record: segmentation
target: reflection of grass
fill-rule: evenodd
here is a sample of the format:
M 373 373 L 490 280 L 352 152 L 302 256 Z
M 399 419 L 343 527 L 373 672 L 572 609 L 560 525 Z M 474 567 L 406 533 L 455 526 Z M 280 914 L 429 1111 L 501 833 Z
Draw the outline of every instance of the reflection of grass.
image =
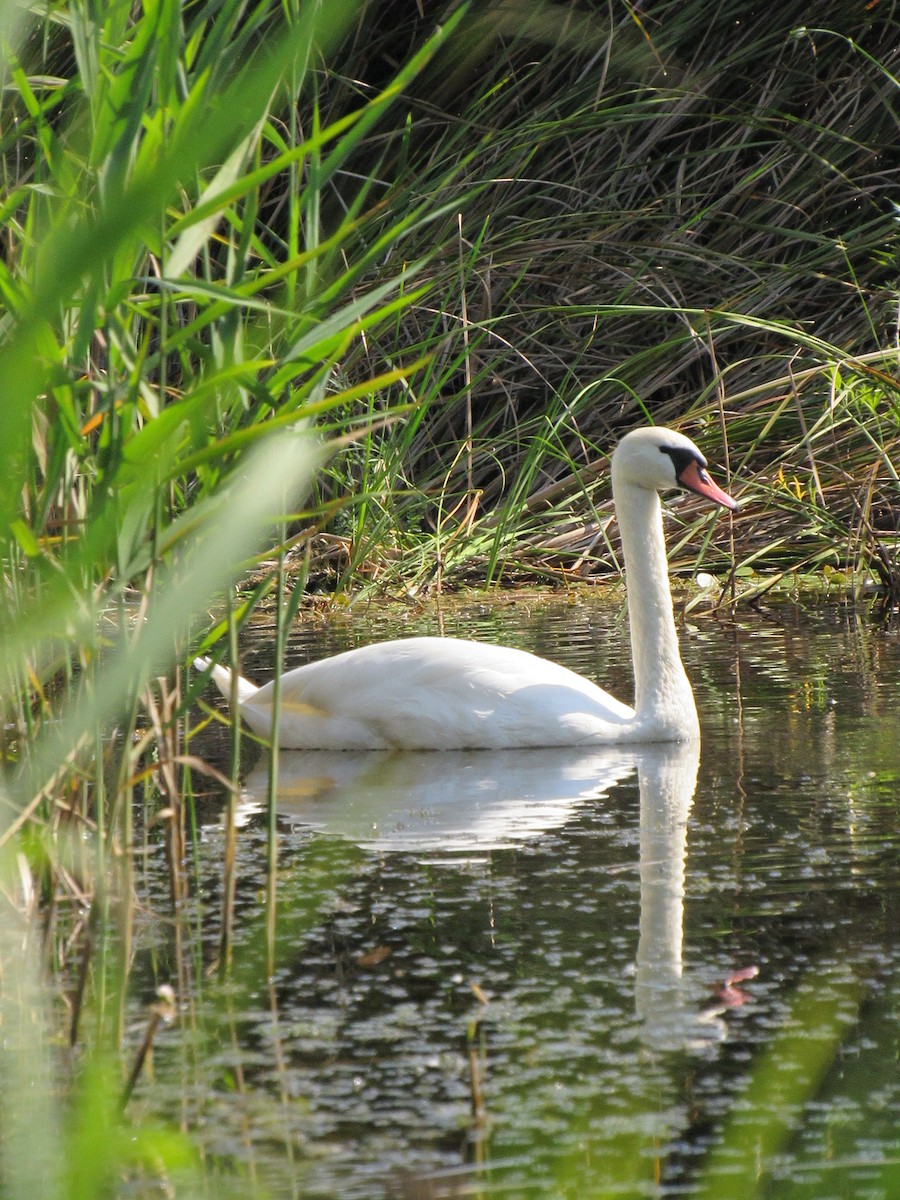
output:
M 851 980 L 835 980 L 826 972 L 803 983 L 795 995 L 791 1011 L 753 1071 L 749 1081 L 708 1157 L 697 1194 L 702 1199 L 717 1197 L 736 1187 L 742 1199 L 768 1194 L 773 1165 L 803 1121 L 803 1108 L 815 1095 L 840 1050 L 842 1039 L 857 1019 L 858 989 Z
M 798 986 L 785 1016 L 732 1098 L 724 1120 L 703 1157 L 682 1158 L 683 1097 L 665 1080 L 670 1069 L 676 1077 L 684 1065 L 675 1054 L 670 1064 L 638 1059 L 623 1066 L 621 1085 L 585 1100 L 583 1090 L 565 1118 L 561 1097 L 520 1097 L 519 1103 L 529 1107 L 529 1130 L 538 1128 L 543 1104 L 554 1136 L 537 1139 L 531 1149 L 540 1175 L 552 1177 L 552 1184 L 529 1186 L 529 1151 L 525 1150 L 492 1164 L 489 1141 L 479 1157 L 479 1172 L 486 1194 L 600 1198 L 684 1195 L 692 1197 L 789 1198 L 824 1195 L 893 1197 L 898 1176 L 897 1161 L 860 1158 L 858 1145 L 866 1142 L 865 1116 L 872 1090 L 893 1087 L 892 1063 L 878 1066 L 854 1088 L 838 1087 L 846 1109 L 859 1104 L 853 1128 L 858 1144 L 831 1129 L 815 1157 L 803 1156 L 802 1139 L 806 1130 L 821 1130 L 821 1106 L 830 1104 L 829 1078 L 843 1075 L 842 1049 L 859 1029 L 859 987 L 843 968 L 825 966 Z M 680 1162 L 678 1176 L 672 1177 L 670 1155 Z M 515 1110 L 506 1112 L 507 1120 L 515 1121 Z M 488 1128 L 491 1118 L 489 1098 L 486 1110 Z M 840 1123 L 841 1108 L 833 1116 Z
M 184 778 L 189 745 L 182 736 L 192 685 L 169 671 L 197 640 L 237 657 L 239 627 L 262 597 L 276 592 L 281 633 L 297 609 L 305 581 L 421 594 L 464 579 L 505 579 L 511 571 L 571 580 L 615 567 L 604 456 L 617 430 L 642 417 L 685 423 L 748 484 L 752 499 L 733 526 L 738 567 L 869 569 L 896 583 L 897 391 L 884 290 L 898 233 L 875 196 L 882 181 L 874 147 L 892 144 L 894 76 L 851 43 L 823 34 L 787 35 L 790 13 L 720 29 L 703 2 L 680 5 L 653 29 L 637 28 L 633 12 L 559 25 L 559 5 L 495 6 L 401 29 L 388 47 L 374 7 L 346 0 L 264 7 L 110 3 L 97 9 L 77 1 L 15 31 L 7 4 L 3 28 L 16 44 L 5 78 L 0 438 L 0 659 L 2 663 L 5 887 L 11 928 L 22 934 L 46 921 L 45 957 L 76 1000 L 63 1021 L 11 939 L 3 947 L 3 1001 L 20 1024 L 32 1010 L 39 1035 L 34 1070 L 56 1080 L 42 1042 L 69 1024 L 79 1045 L 96 1026 L 113 1050 L 74 1074 L 69 1115 L 45 1095 L 16 1113 L 23 1139 L 6 1159 L 8 1194 L 99 1194 L 130 1161 L 125 1141 L 88 1139 L 113 1124 L 109 1065 L 119 1051 L 131 929 L 132 877 L 145 838 L 163 828 L 176 905 L 190 900 L 194 809 Z M 672 552 L 678 565 L 729 565 L 730 551 L 688 507 Z M 221 624 L 207 617 L 236 573 L 254 574 L 256 591 L 232 601 Z M 61 1132 L 44 1167 L 27 1153 L 29 1128 Z M 185 1144 L 148 1135 L 141 1153 L 175 1162 Z M 32 1068 L 12 1054 L 5 1094 L 18 1097 Z M 99 1172 L 90 1184 L 68 1178 L 74 1163 L 91 1160 Z M 890 15 L 880 43 L 897 44 Z

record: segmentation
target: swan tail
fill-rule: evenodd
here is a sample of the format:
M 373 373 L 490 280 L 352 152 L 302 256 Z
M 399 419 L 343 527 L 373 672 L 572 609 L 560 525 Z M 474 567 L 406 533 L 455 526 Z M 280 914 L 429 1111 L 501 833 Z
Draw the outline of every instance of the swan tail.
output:
M 234 673 L 228 668 L 218 664 L 212 666 L 211 676 L 223 697 L 230 702 L 232 698 L 232 680 Z M 238 675 L 237 680 L 237 697 L 239 705 L 249 701 L 258 690 L 257 686 Z M 194 659 L 194 668 L 202 672 L 207 670 L 211 664 L 211 660 L 201 657 Z

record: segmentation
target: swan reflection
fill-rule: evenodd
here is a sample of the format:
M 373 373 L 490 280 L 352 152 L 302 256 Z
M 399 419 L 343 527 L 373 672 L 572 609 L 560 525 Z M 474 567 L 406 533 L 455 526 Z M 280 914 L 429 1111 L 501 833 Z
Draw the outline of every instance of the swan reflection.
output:
M 281 751 L 276 801 L 279 813 L 315 831 L 350 840 L 364 848 L 470 861 L 493 850 L 515 846 L 563 826 L 579 809 L 608 795 L 611 789 L 637 772 L 640 790 L 640 918 L 635 977 L 635 1004 L 644 1043 L 657 1049 L 696 1048 L 721 1040 L 726 1028 L 719 1015 L 723 1007 L 709 1008 L 707 988 L 683 977 L 683 928 L 688 820 L 700 765 L 698 742 L 647 746 L 439 752 Z M 261 807 L 266 797 L 268 768 L 264 762 L 247 778 L 243 800 L 253 808 Z
M 640 791 L 640 916 L 635 985 L 635 1006 L 642 1023 L 642 1039 L 659 1050 L 687 1047 L 699 1049 L 724 1037 L 727 1028 L 718 1016 L 722 1006 L 709 1007 L 704 989 L 683 978 L 683 929 L 688 819 L 695 791 L 699 762 L 699 744 L 651 748 L 635 755 Z
M 567 748 L 484 751 L 420 751 L 392 752 L 314 751 L 280 752 L 277 794 L 278 811 L 312 829 L 351 840 L 364 848 L 405 852 L 446 852 L 456 855 L 507 848 L 562 826 L 585 803 L 605 796 L 610 788 L 634 771 L 634 753 L 615 747 L 600 747 L 580 752 Z M 256 806 L 265 801 L 269 768 L 263 763 L 246 780 L 243 799 Z

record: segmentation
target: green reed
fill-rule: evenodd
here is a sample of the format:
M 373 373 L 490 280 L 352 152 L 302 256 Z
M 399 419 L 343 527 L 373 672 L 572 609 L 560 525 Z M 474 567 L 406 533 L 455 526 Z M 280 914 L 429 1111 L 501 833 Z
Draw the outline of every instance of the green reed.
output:
M 7 57 L 11 121 L 3 141 L 5 255 L 0 278 L 6 310 L 0 354 L 5 393 L 0 422 L 4 763 L 2 854 L 4 900 L 3 1000 L 10 1052 L 2 1065 L 5 1092 L 19 1094 L 22 1072 L 45 1077 L 35 1112 L 4 1123 L 3 1194 L 100 1195 L 140 1160 L 175 1167 L 185 1159 L 183 1139 L 111 1137 L 108 1111 L 121 1087 L 93 1082 L 119 1072 L 133 902 L 134 799 L 144 793 L 164 830 L 175 912 L 191 895 L 192 797 L 184 785 L 183 715 L 197 688 L 170 675 L 234 579 L 302 508 L 333 435 L 328 414 L 342 410 L 350 438 L 365 432 L 378 392 L 388 395 L 377 420 L 395 419 L 410 406 L 389 391 L 416 369 L 416 353 L 350 376 L 340 364 L 347 351 L 421 297 L 423 258 L 396 262 L 366 286 L 363 273 L 424 218 L 420 200 L 387 229 L 364 184 L 339 221 L 323 229 L 320 198 L 453 27 L 435 33 L 378 93 L 360 98 L 334 121 L 284 122 L 315 94 L 314 76 L 349 29 L 357 5 L 339 4 L 248 14 L 236 2 L 204 9 L 115 3 L 98 12 L 79 4 L 32 19 Z M 60 1016 L 63 991 L 70 996 L 70 1042 L 96 1048 L 72 1076 L 46 1049 Z M 259 211 L 275 178 L 292 179 L 294 200 L 283 231 L 267 227 Z M 179 936 L 178 997 L 188 997 L 192 954 Z M 26 1148 L 36 1124 L 54 1144 L 41 1165 Z M 64 1092 L 93 1131 L 57 1113 L 55 1097 Z M 42 956 L 52 967 L 49 990 L 38 979 Z M 53 922 L 42 953 L 40 919 Z

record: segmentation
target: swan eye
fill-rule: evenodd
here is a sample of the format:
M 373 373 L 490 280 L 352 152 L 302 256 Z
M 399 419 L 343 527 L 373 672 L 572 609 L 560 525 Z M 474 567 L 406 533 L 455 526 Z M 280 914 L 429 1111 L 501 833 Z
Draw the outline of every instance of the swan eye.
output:
M 702 478 L 708 461 L 699 453 L 680 447 L 660 446 L 661 452 L 669 456 L 672 462 L 676 478 L 680 482 L 683 474 L 691 465 L 695 465 Z

